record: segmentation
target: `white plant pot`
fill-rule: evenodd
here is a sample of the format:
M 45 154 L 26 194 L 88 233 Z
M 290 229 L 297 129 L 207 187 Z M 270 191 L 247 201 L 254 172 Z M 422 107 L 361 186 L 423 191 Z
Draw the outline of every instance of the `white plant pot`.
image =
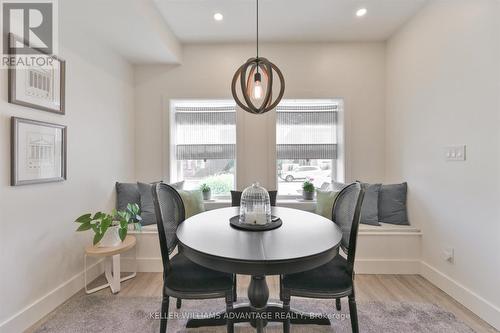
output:
M 100 242 L 99 242 L 97 246 L 100 247 L 114 247 L 119 245 L 123 242 L 122 241 L 119 236 L 119 226 L 112 226 L 108 228 Z

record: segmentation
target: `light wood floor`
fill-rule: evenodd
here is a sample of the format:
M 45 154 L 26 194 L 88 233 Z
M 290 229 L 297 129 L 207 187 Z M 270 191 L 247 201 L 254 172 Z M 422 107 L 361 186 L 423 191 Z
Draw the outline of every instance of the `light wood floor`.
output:
M 455 316 L 467 324 L 477 332 L 498 332 L 484 321 L 439 289 L 422 277 L 415 275 L 356 275 L 357 301 L 399 301 L 433 303 L 455 314 Z M 122 290 L 115 297 L 129 297 L 140 296 L 144 297 L 157 296 L 161 296 L 162 288 L 162 273 L 138 273 L 137 277 L 133 279 L 122 283 Z M 270 291 L 270 298 L 278 299 L 279 289 L 278 276 L 272 276 L 267 278 Z M 238 276 L 238 295 L 246 295 L 246 291 L 249 281 L 248 276 Z M 25 332 L 30 333 L 46 319 L 44 318 Z M 111 290 L 108 288 L 98 292 L 98 294 L 109 294 Z M 104 278 L 101 276 L 92 283 L 102 283 Z

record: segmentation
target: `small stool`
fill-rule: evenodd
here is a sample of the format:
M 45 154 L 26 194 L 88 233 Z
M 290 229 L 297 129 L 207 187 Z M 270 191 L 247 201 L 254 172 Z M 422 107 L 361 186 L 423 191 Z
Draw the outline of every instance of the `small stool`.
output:
M 85 292 L 88 294 L 101 290 L 109 286 L 113 294 L 114 293 L 118 293 L 121 287 L 120 285 L 122 281 L 128 280 L 136 276 L 137 272 L 136 255 L 136 248 L 134 252 L 134 271 L 133 273 L 122 278 L 120 268 L 120 254 L 132 249 L 136 244 L 136 238 L 133 236 L 127 235 L 124 241 L 120 245 L 113 247 L 105 247 L 89 246 L 85 248 L 84 263 L 84 274 Z M 104 261 L 105 271 L 105 276 L 108 283 L 89 290 L 87 288 L 87 256 L 98 257 L 105 257 Z

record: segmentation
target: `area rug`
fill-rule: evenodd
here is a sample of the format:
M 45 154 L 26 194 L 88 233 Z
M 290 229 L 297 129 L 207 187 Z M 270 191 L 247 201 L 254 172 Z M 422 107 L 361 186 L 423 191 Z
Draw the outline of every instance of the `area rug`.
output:
M 72 298 L 51 314 L 34 332 L 41 333 L 83 333 L 104 332 L 141 333 L 158 332 L 160 299 L 121 296 L 81 295 Z M 360 332 L 379 333 L 430 332 L 443 332 L 467 333 L 475 332 L 451 313 L 433 304 L 400 302 L 358 302 L 358 315 Z M 293 298 L 291 307 L 306 312 L 322 313 L 329 314 L 332 326 L 302 325 L 292 325 L 291 333 L 311 332 L 351 332 L 347 303 L 343 303 L 341 312 L 335 310 L 334 300 L 316 300 Z M 175 299 L 171 299 L 170 307 L 171 311 L 170 318 L 168 322 L 168 332 L 175 333 L 200 332 L 221 333 L 226 332 L 225 326 L 185 329 L 186 318 L 215 312 L 224 309 L 224 304 L 222 300 L 214 300 L 194 301 L 184 300 L 180 310 L 175 309 Z M 247 323 L 236 324 L 235 332 L 256 332 L 253 328 Z M 282 323 L 270 323 L 266 328 L 266 332 L 282 332 Z

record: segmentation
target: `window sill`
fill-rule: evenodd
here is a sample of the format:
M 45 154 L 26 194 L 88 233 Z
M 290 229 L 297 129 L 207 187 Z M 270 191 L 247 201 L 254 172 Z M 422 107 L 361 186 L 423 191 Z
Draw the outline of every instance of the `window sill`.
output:
M 212 199 L 210 200 L 204 200 L 204 206 L 206 210 L 210 210 L 227 207 L 231 206 L 231 200 L 229 199 Z
M 285 207 L 298 209 L 308 211 L 314 211 L 316 207 L 316 200 L 307 201 L 299 199 L 277 199 L 277 207 Z M 204 201 L 204 205 L 206 210 L 210 210 L 227 207 L 231 206 L 231 200 L 227 199 L 218 199 L 214 200 Z
M 366 236 L 415 236 L 420 237 L 424 234 L 422 232 L 419 228 L 409 225 L 396 225 L 381 223 L 381 226 L 375 226 L 360 224 L 359 229 L 359 235 Z M 129 228 L 129 234 L 139 235 L 142 234 L 146 235 L 151 234 L 157 235 L 157 225 L 149 225 L 147 226 L 143 226 L 141 231 L 133 230 L 131 225 Z M 211 209 L 216 209 L 214 208 L 208 208 Z

